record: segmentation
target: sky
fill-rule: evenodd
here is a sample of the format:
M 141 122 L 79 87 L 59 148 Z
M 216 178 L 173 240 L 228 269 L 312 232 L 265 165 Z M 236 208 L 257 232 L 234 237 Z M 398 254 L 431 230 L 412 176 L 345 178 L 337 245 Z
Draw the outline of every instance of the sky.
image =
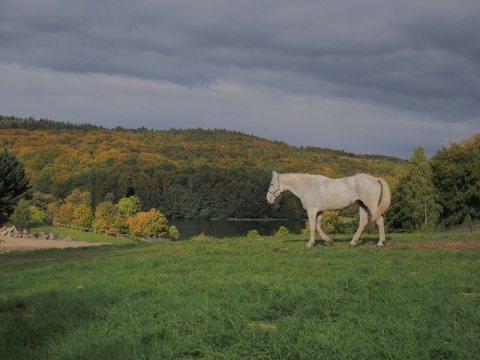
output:
M 145 128 L 159 130 L 195 128 L 233 130 L 271 140 L 283 141 L 290 145 L 321 147 L 361 154 L 377 154 L 408 159 L 416 146 L 423 146 L 427 156 L 480 132 L 480 0 L 135 0 L 0 0 L 0 115 L 41 118 L 74 123 L 89 123 L 106 127 Z

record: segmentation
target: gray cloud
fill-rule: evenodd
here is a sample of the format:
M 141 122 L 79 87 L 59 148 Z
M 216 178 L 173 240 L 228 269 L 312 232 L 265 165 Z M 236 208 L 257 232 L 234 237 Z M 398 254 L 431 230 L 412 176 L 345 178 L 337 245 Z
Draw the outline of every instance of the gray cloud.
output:
M 269 130 L 268 137 L 297 145 L 321 145 L 322 140 L 332 140 L 330 147 L 363 153 L 369 152 L 408 157 L 415 145 L 423 145 L 432 151 L 480 130 L 480 3 L 475 0 L 448 1 L 444 0 L 366 1 L 341 0 L 327 1 L 245 1 L 221 0 L 130 1 L 14 0 L 0 0 L 0 75 L 16 82 L 15 91 L 8 90 L 3 80 L 0 86 L 0 113 L 52 118 L 60 115 L 59 120 L 97 122 L 107 126 L 198 127 L 219 127 L 243 130 L 261 136 Z M 404 139 L 379 142 L 373 139 L 388 137 L 388 128 L 395 128 Z M 341 128 L 357 128 L 364 140 L 350 139 Z M 291 130 L 292 126 L 315 129 L 320 138 L 312 137 L 312 131 Z M 115 102 L 112 93 L 120 100 L 117 106 L 107 106 L 108 101 Z M 89 110 L 80 113 L 74 104 L 80 104 Z M 38 92 L 28 90 L 38 87 Z

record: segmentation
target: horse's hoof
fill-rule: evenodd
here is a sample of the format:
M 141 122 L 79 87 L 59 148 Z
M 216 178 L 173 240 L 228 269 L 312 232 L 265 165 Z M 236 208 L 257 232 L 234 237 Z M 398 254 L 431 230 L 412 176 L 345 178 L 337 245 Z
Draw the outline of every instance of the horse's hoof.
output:
M 379 243 L 378 242 L 377 247 L 383 247 L 386 246 L 382 243 Z
M 359 245 L 355 244 L 350 243 L 350 247 L 356 247 Z

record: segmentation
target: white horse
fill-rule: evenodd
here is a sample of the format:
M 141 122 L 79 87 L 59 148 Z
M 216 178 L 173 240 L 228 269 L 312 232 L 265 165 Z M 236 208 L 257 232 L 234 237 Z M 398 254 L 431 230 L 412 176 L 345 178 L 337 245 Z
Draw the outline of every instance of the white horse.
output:
M 288 190 L 299 197 L 308 214 L 310 229 L 310 239 L 306 247 L 312 247 L 315 243 L 315 228 L 319 233 L 322 239 L 333 245 L 333 240 L 321 230 L 322 213 L 326 210 L 340 210 L 358 203 L 360 217 L 359 226 L 350 244 L 355 247 L 362 232 L 368 221 L 368 209 L 372 215 L 372 221 L 375 221 L 379 229 L 379 239 L 378 246 L 384 246 L 385 239 L 384 220 L 382 215 L 390 206 L 391 195 L 389 187 L 385 180 L 365 174 L 360 174 L 344 178 L 334 179 L 319 175 L 303 174 L 298 173 L 280 174 L 273 171 L 273 177 L 267 195 L 268 203 L 273 204 L 283 191 Z

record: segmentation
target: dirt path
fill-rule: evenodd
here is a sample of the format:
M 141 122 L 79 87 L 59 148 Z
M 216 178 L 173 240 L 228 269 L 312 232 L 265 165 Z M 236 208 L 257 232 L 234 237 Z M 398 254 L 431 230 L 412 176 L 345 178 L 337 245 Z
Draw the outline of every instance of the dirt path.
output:
M 39 239 L 17 238 L 6 236 L 0 236 L 0 253 L 2 253 L 14 250 L 31 250 L 35 249 L 58 248 L 65 248 L 76 247 L 93 246 L 108 245 L 108 243 L 95 243 L 80 241 L 62 241 Z

